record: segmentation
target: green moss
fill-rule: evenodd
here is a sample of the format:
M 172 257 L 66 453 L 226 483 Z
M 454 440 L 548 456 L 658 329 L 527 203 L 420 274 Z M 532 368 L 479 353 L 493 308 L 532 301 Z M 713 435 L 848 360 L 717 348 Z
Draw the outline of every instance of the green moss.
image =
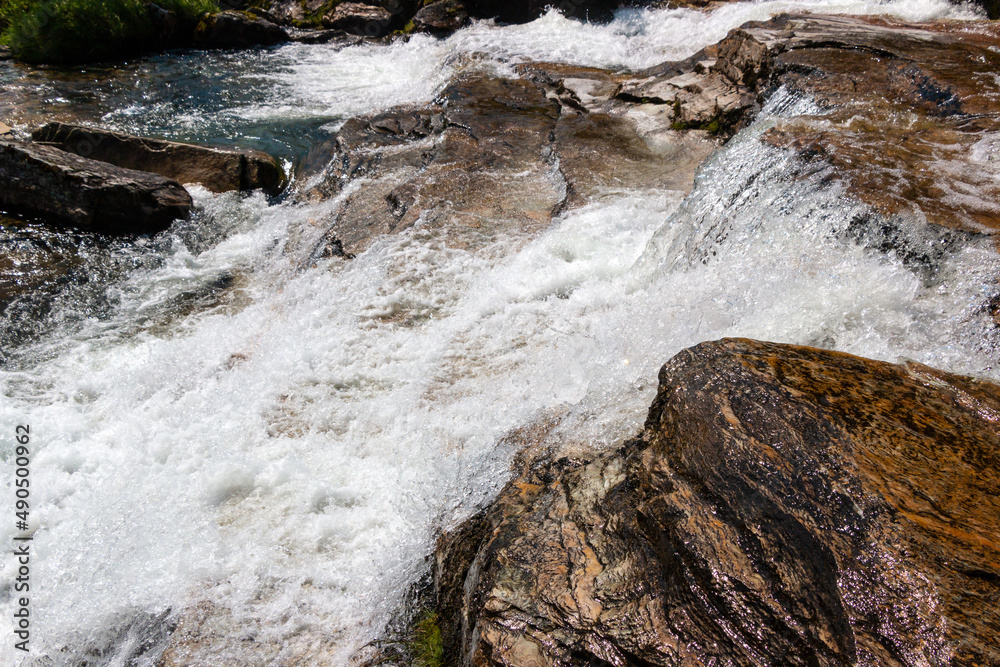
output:
M 410 651 L 413 657 L 412 667 L 443 667 L 444 661 L 444 654 L 441 630 L 438 624 L 438 617 L 436 612 L 432 610 L 426 610 L 419 615 L 413 626 L 413 634 L 411 642 Z
M 154 9 L 147 0 L 0 0 L 0 25 L 3 31 L 1 40 L 10 47 L 15 57 L 23 61 L 42 63 L 73 63 L 112 59 L 149 50 L 150 46 L 163 45 L 167 38 L 156 23 Z M 179 24 L 178 31 L 191 30 L 205 13 L 219 11 L 214 0 L 157 0 L 157 6 L 175 15 Z

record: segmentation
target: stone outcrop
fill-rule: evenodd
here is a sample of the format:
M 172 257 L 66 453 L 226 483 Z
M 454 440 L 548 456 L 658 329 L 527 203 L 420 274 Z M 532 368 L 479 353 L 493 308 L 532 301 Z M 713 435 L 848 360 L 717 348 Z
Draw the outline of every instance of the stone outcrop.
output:
M 191 197 L 177 182 L 155 174 L 123 168 L 71 154 L 50 146 L 17 143 L 0 139 L 0 208 L 8 212 L 31 217 L 39 217 L 59 224 L 95 232 L 117 234 L 144 234 L 157 232 L 167 228 L 174 219 L 186 218 L 192 205 Z
M 1000 386 L 914 364 L 895 365 L 811 348 L 730 339 L 696 346 L 677 355 L 661 369 L 658 393 L 641 434 L 616 451 L 588 460 L 537 461 L 510 483 L 493 506 L 439 541 L 435 571 L 438 610 L 448 654 L 454 665 L 1000 665 L 1000 472 Z
M 230 10 L 209 15 L 202 19 L 194 31 L 194 44 L 200 48 L 213 49 L 242 49 L 279 44 L 289 41 L 289 35 L 282 27 L 260 17 L 241 11 Z
M 124 168 L 155 173 L 182 183 L 198 183 L 215 192 L 261 189 L 271 194 L 279 193 L 285 182 L 285 177 L 281 166 L 275 158 L 263 152 L 249 149 L 213 148 L 134 136 L 113 131 L 65 123 L 53 122 L 36 130 L 31 134 L 35 142 L 50 145 L 83 157 L 110 163 Z
M 362 250 L 379 234 L 394 233 L 418 224 L 444 231 L 450 242 L 467 248 L 490 242 L 502 234 L 526 238 L 547 227 L 556 213 L 596 196 L 639 186 L 685 191 L 691 188 L 695 167 L 718 145 L 704 133 L 682 135 L 651 119 L 645 137 L 612 97 L 616 86 L 605 71 L 540 65 L 526 67 L 524 79 L 503 79 L 474 75 L 459 78 L 444 89 L 435 104 L 417 108 L 400 108 L 346 122 L 334 140 L 308 157 L 301 180 L 311 185 L 302 196 L 314 199 L 335 196 L 352 180 L 363 178 L 364 182 L 348 197 L 329 224 L 328 246 L 335 238 L 349 254 Z M 567 79 L 589 94 L 586 107 L 561 81 Z M 322 175 L 309 173 L 325 164 Z

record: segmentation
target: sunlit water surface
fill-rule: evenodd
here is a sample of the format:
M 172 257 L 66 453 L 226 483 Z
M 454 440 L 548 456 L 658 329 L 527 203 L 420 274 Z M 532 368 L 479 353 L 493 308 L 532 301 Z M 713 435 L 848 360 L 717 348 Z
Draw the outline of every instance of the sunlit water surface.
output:
M 93 245 L 67 240 L 82 266 L 28 322 L 6 313 L 0 411 L 7 507 L 13 503 L 13 424 L 32 425 L 32 654 L 43 664 L 154 664 L 165 643 L 162 628 L 202 614 L 215 620 L 196 648 L 204 664 L 342 664 L 381 632 L 415 582 L 427 572 L 435 536 L 481 506 L 505 483 L 514 451 L 508 433 L 531 424 L 555 424 L 550 444 L 587 449 L 610 446 L 637 432 L 652 401 L 658 367 L 685 346 L 730 335 L 814 345 L 890 360 L 908 357 L 936 366 L 995 377 L 996 337 L 984 311 L 1000 264 L 987 242 L 915 228 L 905 240 L 923 263 L 872 251 L 879 243 L 858 225 L 868 214 L 819 176 L 802 179 L 792 158 L 755 140 L 776 116 L 807 112 L 810 104 L 781 92 L 754 125 L 705 163 L 691 195 L 655 190 L 614 194 L 567 213 L 538 238 L 509 239 L 476 252 L 449 248 L 438 230 L 419 227 L 379 241 L 357 259 L 307 263 L 295 240 L 317 233 L 310 221 L 327 217 L 338 202 L 306 205 L 194 189 L 198 213 L 155 238 Z M 346 48 L 294 45 L 257 54 L 174 54 L 127 65 L 102 87 L 85 82 L 102 72 L 63 74 L 6 67 L 1 76 L 28 100 L 42 85 L 88 120 L 136 132 L 265 147 L 292 163 L 347 117 L 400 103 L 429 101 L 456 71 L 481 66 L 512 75 L 511 62 L 534 59 L 633 69 L 689 55 L 743 22 L 789 9 L 858 12 L 889 11 L 910 19 L 973 15 L 940 2 L 827 2 L 742 3 L 726 6 L 707 19 L 691 11 L 625 11 L 609 26 L 582 25 L 552 13 L 529 25 L 500 28 L 481 22 L 443 41 L 418 36 L 403 44 Z M 3 623 L 10 627 L 16 563 L 0 558 Z M 20 660 L 8 629 L 0 651 L 4 665 Z M 17 534 L 12 520 L 0 522 L 5 545 Z

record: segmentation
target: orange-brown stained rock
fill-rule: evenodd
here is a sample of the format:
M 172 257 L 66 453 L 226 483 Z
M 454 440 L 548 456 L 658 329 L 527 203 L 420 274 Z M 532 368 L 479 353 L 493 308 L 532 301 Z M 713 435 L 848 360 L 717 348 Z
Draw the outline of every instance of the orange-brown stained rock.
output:
M 700 345 L 679 354 L 661 370 L 659 391 L 641 435 L 618 450 L 587 462 L 541 462 L 510 485 L 492 507 L 439 544 L 435 577 L 448 650 L 458 665 L 710 665 L 1000 665 L 1000 389 L 997 385 L 913 364 L 895 365 L 811 348 L 729 339 Z
M 830 173 L 847 183 L 849 192 L 884 214 L 910 213 L 947 227 L 990 233 L 1000 231 L 1000 159 L 996 146 L 1000 124 L 1000 83 L 994 74 L 1000 69 L 1000 28 L 989 22 L 939 22 L 912 24 L 882 18 L 785 15 L 764 23 L 749 24 L 731 34 L 719 49 L 765 50 L 766 86 L 782 85 L 809 95 L 824 110 L 780 123 L 763 137 L 768 144 L 793 149 L 808 160 L 823 159 L 835 167 Z

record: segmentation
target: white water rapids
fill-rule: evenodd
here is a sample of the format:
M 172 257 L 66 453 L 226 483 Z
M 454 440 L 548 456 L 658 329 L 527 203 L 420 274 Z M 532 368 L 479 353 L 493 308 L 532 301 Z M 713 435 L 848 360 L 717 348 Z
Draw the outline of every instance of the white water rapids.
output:
M 426 572 L 436 536 L 484 504 L 505 482 L 514 452 L 503 437 L 521 426 L 556 421 L 553 443 L 607 448 L 638 432 L 654 394 L 658 367 L 685 346 L 726 336 L 815 345 L 891 361 L 904 357 L 949 370 L 996 377 L 997 341 L 983 304 L 992 296 L 1000 264 L 990 241 L 917 230 L 899 242 L 927 260 L 917 263 L 874 251 L 856 226 L 866 213 L 820 177 L 798 178 L 792 158 L 755 140 L 774 115 L 799 113 L 810 104 L 778 93 L 755 124 L 705 163 L 690 197 L 667 191 L 612 192 L 563 216 L 538 238 L 511 239 L 476 252 L 447 248 L 433 229 L 418 227 L 380 241 L 353 260 L 329 259 L 305 268 L 289 240 L 308 235 L 338 202 L 307 205 L 194 190 L 199 213 L 154 240 L 113 250 L 124 258 L 159 254 L 107 285 L 109 308 L 99 315 L 73 318 L 73 301 L 57 300 L 54 330 L 14 351 L 0 374 L 4 545 L 12 544 L 14 424 L 31 424 L 32 652 L 27 658 L 13 648 L 15 559 L 0 557 L 0 664 L 152 665 L 163 649 L 157 625 L 206 615 L 193 664 L 231 665 L 342 664 L 381 632 L 413 584 Z M 974 15 L 937 1 L 879 3 L 821 0 L 732 4 L 707 17 L 689 10 L 624 11 L 607 26 L 583 25 L 552 13 L 524 27 L 477 24 L 443 41 L 419 36 L 405 43 L 347 48 L 291 45 L 268 53 L 276 65 L 255 75 L 262 99 L 225 108 L 218 119 L 191 112 L 176 121 L 189 128 L 231 117 L 263 124 L 308 116 L 343 118 L 405 102 L 427 101 L 461 68 L 484 63 L 511 76 L 511 61 L 548 60 L 633 69 L 687 56 L 742 23 L 786 10 L 890 12 L 908 19 Z M 139 105 L 107 111 L 107 123 L 139 125 L 170 110 Z M 222 282 L 216 298 L 191 298 Z

